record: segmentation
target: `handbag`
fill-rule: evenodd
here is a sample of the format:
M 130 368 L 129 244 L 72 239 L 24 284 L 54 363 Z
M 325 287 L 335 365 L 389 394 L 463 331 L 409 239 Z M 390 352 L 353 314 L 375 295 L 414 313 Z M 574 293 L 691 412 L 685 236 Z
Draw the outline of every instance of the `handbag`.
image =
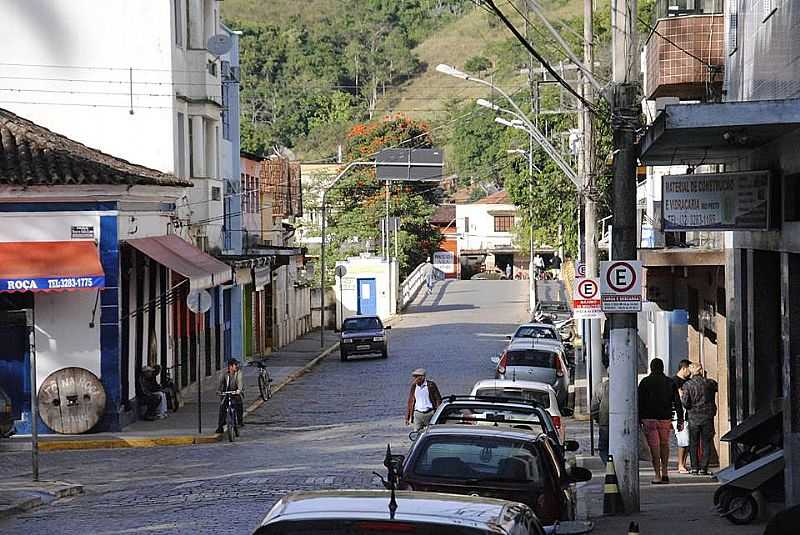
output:
M 684 422 L 684 428 L 680 431 L 678 431 L 677 426 L 677 422 L 673 421 L 672 423 L 675 434 L 677 445 L 679 447 L 684 447 L 684 448 L 689 446 L 689 439 L 688 424 Z

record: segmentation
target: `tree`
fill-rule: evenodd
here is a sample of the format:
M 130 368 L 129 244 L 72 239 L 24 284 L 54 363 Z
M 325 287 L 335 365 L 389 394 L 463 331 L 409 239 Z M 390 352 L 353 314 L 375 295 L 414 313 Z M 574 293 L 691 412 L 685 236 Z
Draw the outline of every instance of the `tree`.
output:
M 329 221 L 328 225 L 330 244 L 326 253 L 329 270 L 325 279 L 332 281 L 334 260 L 343 260 L 348 256 L 375 249 L 381 238 L 380 221 L 385 215 L 385 185 L 377 180 L 374 168 L 358 168 L 345 177 L 328 194 Z M 402 225 L 398 235 L 398 259 L 401 277 L 411 272 L 416 266 L 429 258 L 438 247 L 442 236 L 428 221 L 441 199 L 441 190 L 436 183 L 392 183 L 389 210 L 389 217 L 399 217 Z M 380 149 L 401 145 L 405 148 L 431 148 L 432 144 L 427 125 L 399 116 L 357 125 L 349 131 L 346 155 L 348 161 L 371 159 Z
M 484 71 L 488 71 L 493 66 L 490 60 L 483 56 L 479 55 L 477 56 L 473 56 L 467 59 L 464 64 L 464 68 L 466 72 L 475 73 L 480 73 Z

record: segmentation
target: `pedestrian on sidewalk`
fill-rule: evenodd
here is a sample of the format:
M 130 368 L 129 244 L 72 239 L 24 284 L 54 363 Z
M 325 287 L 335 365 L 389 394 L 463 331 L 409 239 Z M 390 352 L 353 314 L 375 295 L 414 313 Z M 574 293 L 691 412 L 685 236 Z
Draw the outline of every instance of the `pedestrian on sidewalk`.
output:
M 508 280 L 512 280 L 512 268 L 511 263 L 508 263 L 505 268 L 505 273 L 507 281 Z
M 561 274 L 562 260 L 559 256 L 557 252 L 555 252 L 553 257 L 551 261 L 550 266 L 554 281 L 555 280 L 559 280 Z
M 708 468 L 712 453 L 714 432 L 714 419 L 717 413 L 716 396 L 718 385 L 716 381 L 706 378 L 702 366 L 697 363 L 692 363 L 689 368 L 691 376 L 683 385 L 683 404 L 687 411 L 689 426 L 689 449 L 691 464 L 691 474 L 696 475 L 709 475 Z
M 432 265 L 431 265 L 428 271 L 426 280 L 427 290 L 427 296 L 428 294 L 429 296 L 432 291 L 434 283 L 434 269 Z
M 677 450 L 678 472 L 681 474 L 688 474 L 689 470 L 687 463 L 689 452 L 689 441 L 688 426 L 684 426 L 684 430 L 678 431 L 676 418 L 673 422 L 673 427 L 675 432 L 677 445 Z M 673 379 L 679 391 L 679 395 L 683 396 L 683 386 L 690 376 L 689 368 L 691 364 L 690 360 L 684 359 L 679 362 L 677 371 Z M 684 422 L 687 421 L 684 409 Z
M 608 461 L 609 449 L 609 382 L 608 377 L 604 377 L 601 382 L 598 392 L 594 393 L 591 408 L 591 416 L 598 425 L 598 452 L 602 462 L 605 463 Z
M 639 418 L 650 450 L 655 476 L 651 483 L 656 484 L 669 483 L 668 469 L 669 457 L 669 438 L 672 427 L 673 411 L 677 416 L 678 421 L 677 426 L 679 430 L 684 428 L 683 409 L 676 384 L 672 379 L 664 374 L 664 365 L 662 359 L 654 358 L 650 363 L 651 373 L 641 381 L 638 388 L 639 408 Z
M 437 386 L 434 382 L 426 379 L 426 370 L 422 368 L 417 368 L 412 373 L 412 381 L 407 402 L 407 409 L 405 421 L 405 425 L 413 425 L 415 431 L 419 431 L 428 425 L 436 408 L 442 403 L 441 395 Z
M 227 372 L 221 379 L 218 388 L 218 393 L 232 391 L 238 393 L 230 396 L 230 402 L 234 404 L 239 427 L 244 427 L 243 410 L 244 384 L 244 378 L 237 359 L 230 359 L 228 362 Z M 224 404 L 220 403 L 217 429 L 216 433 L 221 434 L 226 420 L 226 408 Z

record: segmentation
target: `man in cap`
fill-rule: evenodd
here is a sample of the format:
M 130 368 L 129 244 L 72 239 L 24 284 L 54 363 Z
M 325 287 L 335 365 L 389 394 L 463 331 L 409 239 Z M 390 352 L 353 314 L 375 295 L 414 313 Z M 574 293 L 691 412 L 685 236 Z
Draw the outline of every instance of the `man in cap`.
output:
M 407 403 L 407 411 L 405 421 L 406 425 L 413 424 L 414 430 L 419 431 L 429 424 L 435 410 L 441 403 L 441 395 L 437 386 L 434 382 L 426 379 L 426 370 L 422 368 L 417 368 L 412 373 L 412 381 Z
M 244 427 L 243 413 L 244 378 L 237 359 L 229 359 L 227 372 L 221 379 L 218 388 L 218 393 L 225 392 L 236 392 L 229 397 L 236 410 L 237 420 L 238 427 Z M 218 426 L 216 430 L 218 434 L 223 433 L 223 427 L 225 424 L 227 407 L 221 403 L 219 409 Z M 238 437 L 238 428 L 236 433 Z

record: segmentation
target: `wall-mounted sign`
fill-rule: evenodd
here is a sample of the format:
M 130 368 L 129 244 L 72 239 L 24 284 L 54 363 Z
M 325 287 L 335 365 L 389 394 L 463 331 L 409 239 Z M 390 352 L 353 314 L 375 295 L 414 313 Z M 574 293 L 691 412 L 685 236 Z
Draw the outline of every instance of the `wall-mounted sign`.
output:
M 94 239 L 94 226 L 77 226 L 73 225 L 71 228 L 71 239 Z
M 100 288 L 104 288 L 104 276 L 88 276 L 84 277 L 62 277 L 28 278 L 0 279 L 0 292 L 6 292 L 29 291 L 34 292 L 79 290 Z
M 662 176 L 662 218 L 664 231 L 708 230 L 767 230 L 769 226 L 770 173 L 767 171 L 748 171 L 742 172 L 707 174 L 669 175 Z

